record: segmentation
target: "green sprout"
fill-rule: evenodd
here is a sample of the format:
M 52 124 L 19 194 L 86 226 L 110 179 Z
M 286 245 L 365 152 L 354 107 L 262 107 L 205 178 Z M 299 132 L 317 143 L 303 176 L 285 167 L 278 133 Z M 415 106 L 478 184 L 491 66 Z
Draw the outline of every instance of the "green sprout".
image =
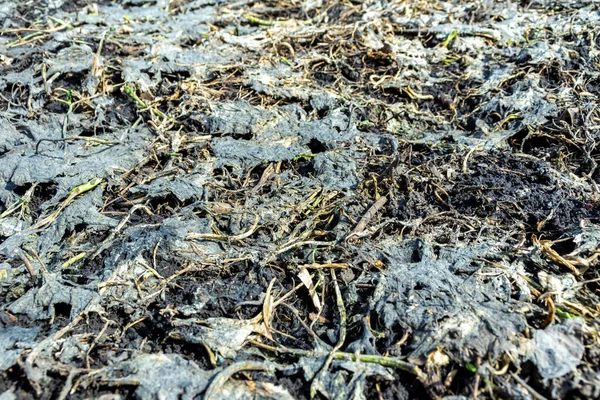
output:
M 453 30 L 447 37 L 442 44 L 442 48 L 443 47 L 447 48 L 454 39 L 458 36 L 458 32 L 457 30 Z
M 294 163 L 296 161 L 308 159 L 313 158 L 317 155 L 315 154 L 300 154 L 293 158 Z

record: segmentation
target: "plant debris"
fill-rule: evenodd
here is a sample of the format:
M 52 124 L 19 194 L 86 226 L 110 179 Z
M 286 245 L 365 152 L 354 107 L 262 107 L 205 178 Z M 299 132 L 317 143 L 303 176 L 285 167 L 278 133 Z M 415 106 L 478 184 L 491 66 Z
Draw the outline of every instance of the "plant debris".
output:
M 481 398 L 600 398 L 599 343 L 600 159 L 600 7 L 591 0 L 467 1 L 329 1 L 313 0 L 255 1 L 178 0 L 46 1 L 16 0 L 0 4 L 0 356 L 0 398 L 276 399 Z

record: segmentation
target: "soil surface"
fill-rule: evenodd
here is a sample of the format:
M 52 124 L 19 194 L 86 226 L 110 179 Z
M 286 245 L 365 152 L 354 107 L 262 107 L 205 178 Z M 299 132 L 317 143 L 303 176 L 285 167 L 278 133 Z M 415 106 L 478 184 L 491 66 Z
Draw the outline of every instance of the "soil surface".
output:
M 14 0 L 0 3 L 0 399 L 221 399 L 600 398 L 600 273 L 600 168 L 600 5 L 592 0 L 468 1 L 324 0 L 238 1 L 202 0 Z

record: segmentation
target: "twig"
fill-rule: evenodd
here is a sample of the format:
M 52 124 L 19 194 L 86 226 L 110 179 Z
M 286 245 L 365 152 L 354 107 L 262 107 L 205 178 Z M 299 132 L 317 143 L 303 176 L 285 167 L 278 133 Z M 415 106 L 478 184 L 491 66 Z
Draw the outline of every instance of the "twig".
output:
M 324 343 L 322 339 L 306 324 L 302 318 L 301 319 L 300 313 L 296 308 L 286 303 L 284 303 L 281 305 L 289 309 L 294 315 L 307 332 L 313 339 L 316 342 L 322 345 L 324 345 Z
M 346 236 L 345 241 L 347 242 L 353 237 L 357 236 L 364 231 L 369 223 L 383 207 L 387 202 L 388 200 L 386 196 L 381 196 L 367 211 L 360 220 L 354 229 Z
M 34 269 L 26 255 L 23 253 L 19 253 L 19 257 L 20 257 L 31 276 L 31 280 L 33 284 L 37 283 L 37 277 Z
M 526 389 L 532 396 L 538 400 L 547 400 L 547 398 L 543 396 L 538 393 L 528 384 L 514 372 L 512 372 L 511 375 L 514 379 Z

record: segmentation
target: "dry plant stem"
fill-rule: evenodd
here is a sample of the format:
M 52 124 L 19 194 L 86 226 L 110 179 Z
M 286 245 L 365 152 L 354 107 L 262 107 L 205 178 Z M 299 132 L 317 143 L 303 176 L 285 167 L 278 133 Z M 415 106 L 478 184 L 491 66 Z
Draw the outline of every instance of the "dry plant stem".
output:
M 541 253 L 548 257 L 551 260 L 556 263 L 564 266 L 571 270 L 576 277 L 579 278 L 581 277 L 581 272 L 569 261 L 556 252 L 552 247 L 552 242 L 547 240 L 539 240 L 536 235 L 532 235 L 532 241 L 535 247 L 539 249 Z
M 237 241 L 245 239 L 249 237 L 257 230 L 260 220 L 260 216 L 256 214 L 254 223 L 248 231 L 244 233 L 237 235 L 231 236 L 219 234 L 202 234 L 192 233 L 187 236 L 187 240 L 196 239 L 223 241 Z
M 102 243 L 96 251 L 92 256 L 91 259 L 95 258 L 110 245 L 118 233 L 120 232 L 136 210 L 141 209 L 145 211 L 147 215 L 153 215 L 150 209 L 144 205 L 139 204 L 132 207 L 127 214 L 121 221 L 118 225 Z
M 106 319 L 105 318 L 105 323 L 102 329 L 101 330 L 90 345 L 90 346 L 87 351 L 85 356 L 86 366 L 89 371 L 90 368 L 90 355 L 94 348 L 98 343 L 99 341 L 106 331 L 111 323 L 113 323 L 113 321 Z
M 298 265 L 299 270 L 300 269 L 304 268 L 309 269 L 325 269 L 330 268 L 347 269 L 350 265 L 346 263 L 330 263 L 322 264 L 314 263 L 312 264 L 306 264 Z
M 47 17 L 50 19 L 60 24 L 59 26 L 53 28 L 42 30 L 44 29 L 26 28 L 20 28 L 4 29 L 0 31 L 0 34 L 14 33 L 16 34 L 24 32 L 33 32 L 41 34 L 44 33 L 51 33 L 59 31 L 65 28 L 70 24 L 71 20 L 69 19 L 63 21 L 53 17 Z M 18 40 L 24 40 L 22 38 Z M 19 42 L 17 41 L 11 43 Z
M 38 254 L 34 250 L 30 250 L 29 253 L 37 260 L 40 265 L 41 271 L 42 269 L 43 274 L 48 274 L 48 271 L 44 263 Z
M 343 345 L 346 339 L 346 324 L 347 316 L 345 307 L 334 269 L 331 269 L 331 277 L 333 282 L 336 298 L 336 303 L 340 316 L 339 337 L 338 342 L 329 355 L 320 371 L 315 377 L 311 385 L 310 391 L 311 399 L 315 396 L 318 389 L 317 386 L 320 382 L 322 378 L 327 372 L 331 363 L 334 358 L 336 353 Z
M 338 351 L 334 353 L 335 359 L 344 360 L 349 360 L 358 362 L 373 363 L 392 368 L 396 368 L 415 375 L 422 383 L 427 383 L 427 376 L 419 367 L 415 365 L 395 357 L 391 357 L 343 352 Z M 249 343 L 261 348 L 275 353 L 284 354 L 289 354 L 300 356 L 325 357 L 329 355 L 329 353 L 320 351 L 311 351 L 272 346 L 261 343 L 254 340 L 250 340 Z
M 0 215 L 0 220 L 7 217 L 12 214 L 18 210 L 20 210 L 22 216 L 24 210 L 30 202 L 33 196 L 35 189 L 38 185 L 38 183 L 33 183 L 32 185 L 26 192 L 22 197 L 9 207 Z
M 127 324 L 123 329 L 123 330 L 120 336 L 121 338 L 124 337 L 124 336 L 130 328 L 142 322 L 149 318 L 146 316 L 144 316 L 140 318 Z
M 159 289 L 143 298 L 144 300 L 148 300 L 158 295 L 165 290 L 168 285 L 172 283 L 176 278 L 189 272 L 201 270 L 201 267 L 199 267 L 193 264 L 175 273 L 166 279 L 159 276 L 158 278 L 162 280 L 159 285 Z
M 55 142 L 70 141 L 74 141 L 79 140 L 87 142 L 92 143 L 107 145 L 117 145 L 123 143 L 120 141 L 112 141 L 100 138 L 89 137 L 81 136 L 72 136 L 69 137 L 54 139 L 43 138 L 38 141 L 35 148 L 35 152 L 39 154 L 39 145 L 43 142 Z
M 538 400 L 547 400 L 547 398 L 541 395 L 537 392 L 528 384 L 521 378 L 515 373 L 514 372 L 510 374 L 514 379 L 528 391 L 532 396 L 533 397 Z
M 325 279 L 323 274 L 321 270 L 317 270 L 317 273 L 319 277 L 319 280 L 321 288 L 321 296 L 320 298 L 321 304 L 325 304 L 325 300 L 326 286 L 325 284 L 321 284 L 323 283 Z M 310 325 L 310 329 L 313 329 L 314 325 L 319 321 L 324 310 L 322 306 L 318 311 L 316 316 L 313 320 Z
M 517 272 L 517 275 L 523 279 L 527 282 L 529 288 L 534 296 L 538 297 L 542 294 L 541 293 L 537 288 L 533 286 L 533 283 L 530 277 L 522 273 Z M 487 263 L 493 266 L 501 269 L 505 270 L 509 269 L 507 267 L 499 263 L 485 259 L 486 258 L 479 258 L 479 260 Z
M 30 228 L 28 229 L 31 231 L 39 229 L 44 227 L 52 223 L 73 200 L 80 195 L 92 190 L 98 186 L 103 180 L 99 178 L 94 178 L 88 182 L 77 187 L 72 190 L 69 195 L 61 204 L 56 211 L 51 214 L 45 218 L 39 221 Z
M 312 365 L 316 396 L 341 397 L 364 378 L 361 367 L 394 368 L 400 380 L 422 381 L 431 397 L 463 394 L 482 399 L 520 390 L 539 400 L 546 393 L 568 389 L 568 380 L 543 380 L 533 369 L 515 370 L 527 356 L 521 347 L 500 359 L 494 356 L 505 344 L 532 338 L 526 326 L 533 307 L 539 307 L 538 329 L 579 314 L 589 323 L 600 313 L 594 294 L 599 253 L 593 244 L 598 206 L 598 160 L 600 117 L 593 77 L 600 61 L 585 48 L 597 38 L 587 11 L 573 2 L 554 12 L 550 0 L 539 0 L 506 20 L 531 16 L 519 27 L 526 43 L 507 43 L 494 19 L 502 7 L 453 7 L 451 15 L 426 4 L 408 5 L 401 1 L 262 2 L 190 2 L 174 0 L 166 7 L 153 3 L 107 8 L 103 1 L 80 10 L 61 9 L 65 22 L 28 18 L 46 13 L 44 2 L 13 0 L 7 12 L 15 27 L 6 45 L 17 48 L 0 57 L 0 70 L 9 75 L 0 94 L 0 115 L 10 126 L 5 150 L 12 160 L 24 159 L 14 173 L 13 205 L 0 213 L 5 232 L 16 232 L 13 256 L 29 292 L 19 303 L 43 325 L 48 316 L 69 324 L 69 307 L 28 304 L 40 294 L 100 294 L 84 309 L 106 315 L 134 310 L 116 326 L 96 317 L 83 329 L 85 319 L 57 340 L 37 344 L 60 329 L 43 329 L 21 356 L 21 370 L 32 348 L 39 352 L 26 376 L 41 389 L 21 388 L 37 397 L 99 396 L 105 391 L 99 382 L 118 388 L 131 383 L 151 391 L 157 386 L 139 374 L 154 359 L 146 356 L 143 343 L 159 349 L 176 326 L 181 335 L 170 358 L 186 355 L 185 346 L 204 345 L 214 371 L 202 380 L 198 398 L 224 397 L 231 387 L 246 386 L 259 397 L 262 386 L 247 375 L 269 379 L 266 372 L 248 372 L 254 363 L 281 371 L 303 358 Z M 477 268 L 458 268 L 440 289 L 447 298 L 470 302 L 467 317 L 481 321 L 481 341 L 488 344 L 482 368 L 496 368 L 489 375 L 469 373 L 472 366 L 422 366 L 409 362 L 424 355 L 428 331 L 454 329 L 442 315 L 448 304 L 438 304 L 422 286 L 410 288 L 412 278 L 436 280 L 435 271 L 456 260 Z M 253 348 L 241 348 L 224 364 L 212 340 L 226 342 L 228 336 L 184 324 L 194 318 L 246 319 L 248 308 L 261 314 L 245 339 Z M 95 191 L 106 221 L 73 208 L 86 194 L 59 210 L 71 189 L 69 181 L 90 166 L 98 169 L 111 190 Z M 346 347 L 362 327 L 354 322 L 366 321 L 363 329 L 378 341 L 392 339 L 396 351 L 414 334 L 411 353 L 356 352 Z M 436 335 L 433 342 L 452 359 L 474 358 L 466 336 Z M 534 58 L 540 54 L 529 47 L 549 41 L 566 50 L 528 62 L 503 55 L 507 45 Z M 390 297 L 390 324 L 408 326 L 400 340 L 370 321 L 387 304 L 376 300 Z M 394 293 L 414 288 L 434 315 L 407 315 L 411 300 Z M 424 260 L 416 267 L 387 276 L 389 285 L 374 285 L 405 256 Z M 502 301 L 504 281 L 524 289 L 518 308 Z M 353 366 L 341 388 L 326 385 L 340 364 Z M 445 14 L 458 26 L 421 27 L 418 21 Z M 391 381 L 362 394 L 385 397 L 404 383 Z M 193 39 L 178 34 L 177 19 L 200 25 Z M 220 225 L 242 208 L 241 228 L 219 231 Z M 585 362 L 597 343 L 594 329 L 585 332 Z M 142 341 L 122 340 L 134 330 L 143 333 L 149 325 L 154 333 Z M 83 356 L 69 361 L 64 358 L 70 344 L 84 346 Z M 65 172 L 31 170 L 45 159 Z M 333 183 L 363 181 L 359 185 L 333 192 Z M 303 326 L 296 337 L 275 321 Z M 169 394 L 184 389 L 157 377 Z M 488 310 L 506 310 L 506 321 L 498 322 Z M 526 244 L 537 227 L 539 250 Z M 10 285 L 4 290 L 15 299 L 23 288 Z M 357 307 L 350 307 L 350 286 L 357 290 Z M 331 339 L 320 339 L 317 327 L 330 329 Z M 97 24 L 108 11 L 111 18 L 115 26 Z M 57 284 L 40 286 L 55 279 L 42 265 L 61 276 Z M 423 256 L 411 247 L 425 237 Z M 130 358 L 109 359 L 116 347 Z M 565 246 L 543 239 L 568 236 Z M 432 86 L 422 78 L 432 75 L 442 84 Z M 470 49 L 468 37 L 486 38 Z M 61 139 L 40 139 L 50 129 Z M 44 225 L 30 233 L 27 228 L 41 219 Z M 298 270 L 311 278 L 298 285 Z M 549 277 L 527 274 L 532 266 Z M 314 310 L 310 298 L 328 306 Z M 553 32 L 546 21 L 565 26 Z M 206 230 L 192 228 L 212 219 Z M 132 87 L 126 99 L 118 88 Z M 584 362 L 573 371 L 586 375 Z M 526 94 L 531 102 L 511 101 Z M 198 301 L 182 305 L 181 296 Z M 93 255 L 96 261 L 77 271 Z M 249 286 L 243 291 L 227 290 L 240 285 Z M 349 269 L 337 282 L 338 269 Z M 177 362 L 171 372 L 185 372 Z M 236 37 L 236 26 L 248 34 Z M 524 87 L 522 80 L 540 79 Z M 303 378 L 292 374 L 293 386 Z M 159 325 L 150 320 L 159 311 Z M 42 260 L 29 249 L 39 249 Z M 581 274 L 573 285 L 571 274 Z
M 82 368 L 78 368 L 70 371 L 65 383 L 57 399 L 58 400 L 65 400 L 71 394 L 71 390 L 73 387 L 73 379 L 78 375 L 89 372 L 89 367 L 88 369 Z
M 291 290 L 276 301 L 274 301 L 273 306 L 276 307 L 281 304 L 283 304 L 286 299 L 288 298 L 305 284 L 302 283 L 300 283 L 297 285 Z
M 23 262 L 31 277 L 31 280 L 34 285 L 37 281 L 37 276 L 34 269 L 26 255 L 20 252 L 19 256 Z
M 272 292 L 273 286 L 277 279 L 273 278 L 270 282 L 266 292 L 263 304 L 263 323 L 265 327 L 265 335 L 270 339 L 272 339 L 272 336 L 270 332 L 271 328 L 270 324 L 274 310 L 273 303 Z
M 334 242 L 329 242 L 309 240 L 310 241 L 302 241 L 294 243 L 291 244 L 280 249 L 276 251 L 276 255 L 281 254 L 293 249 L 308 245 L 325 246 L 329 246 L 334 245 Z
M 352 231 L 346 238 L 345 240 L 348 241 L 353 238 L 352 237 L 360 235 L 366 228 L 370 222 L 383 207 L 387 203 L 388 199 L 386 196 L 381 196 L 367 211 L 360 220 L 356 226 Z
M 209 400 L 215 398 L 220 389 L 233 374 L 246 370 L 259 370 L 273 372 L 274 368 L 273 366 L 261 363 L 248 361 L 243 361 L 232 364 L 224 369 L 215 376 L 206 391 L 204 396 L 204 400 Z
M 289 309 L 294 315 L 310 336 L 317 342 L 322 343 L 322 341 L 310 327 L 304 321 L 300 315 L 300 312 L 294 307 L 285 303 L 281 305 Z
M 546 297 L 546 302 L 548 306 L 548 314 L 546 318 L 542 324 L 541 324 L 540 328 L 543 329 L 550 325 L 551 325 L 555 318 L 555 311 L 556 313 L 554 302 L 551 297 Z
M 468 152 L 463 160 L 462 167 L 462 172 L 466 174 L 468 171 L 468 161 L 471 155 L 480 148 L 481 148 L 481 144 L 479 144 L 474 147 Z
M 102 50 L 108 31 L 105 31 L 102 35 L 102 36 L 99 43 L 98 48 L 94 57 L 92 68 L 91 72 L 93 76 L 100 78 L 102 74 L 101 56 Z

